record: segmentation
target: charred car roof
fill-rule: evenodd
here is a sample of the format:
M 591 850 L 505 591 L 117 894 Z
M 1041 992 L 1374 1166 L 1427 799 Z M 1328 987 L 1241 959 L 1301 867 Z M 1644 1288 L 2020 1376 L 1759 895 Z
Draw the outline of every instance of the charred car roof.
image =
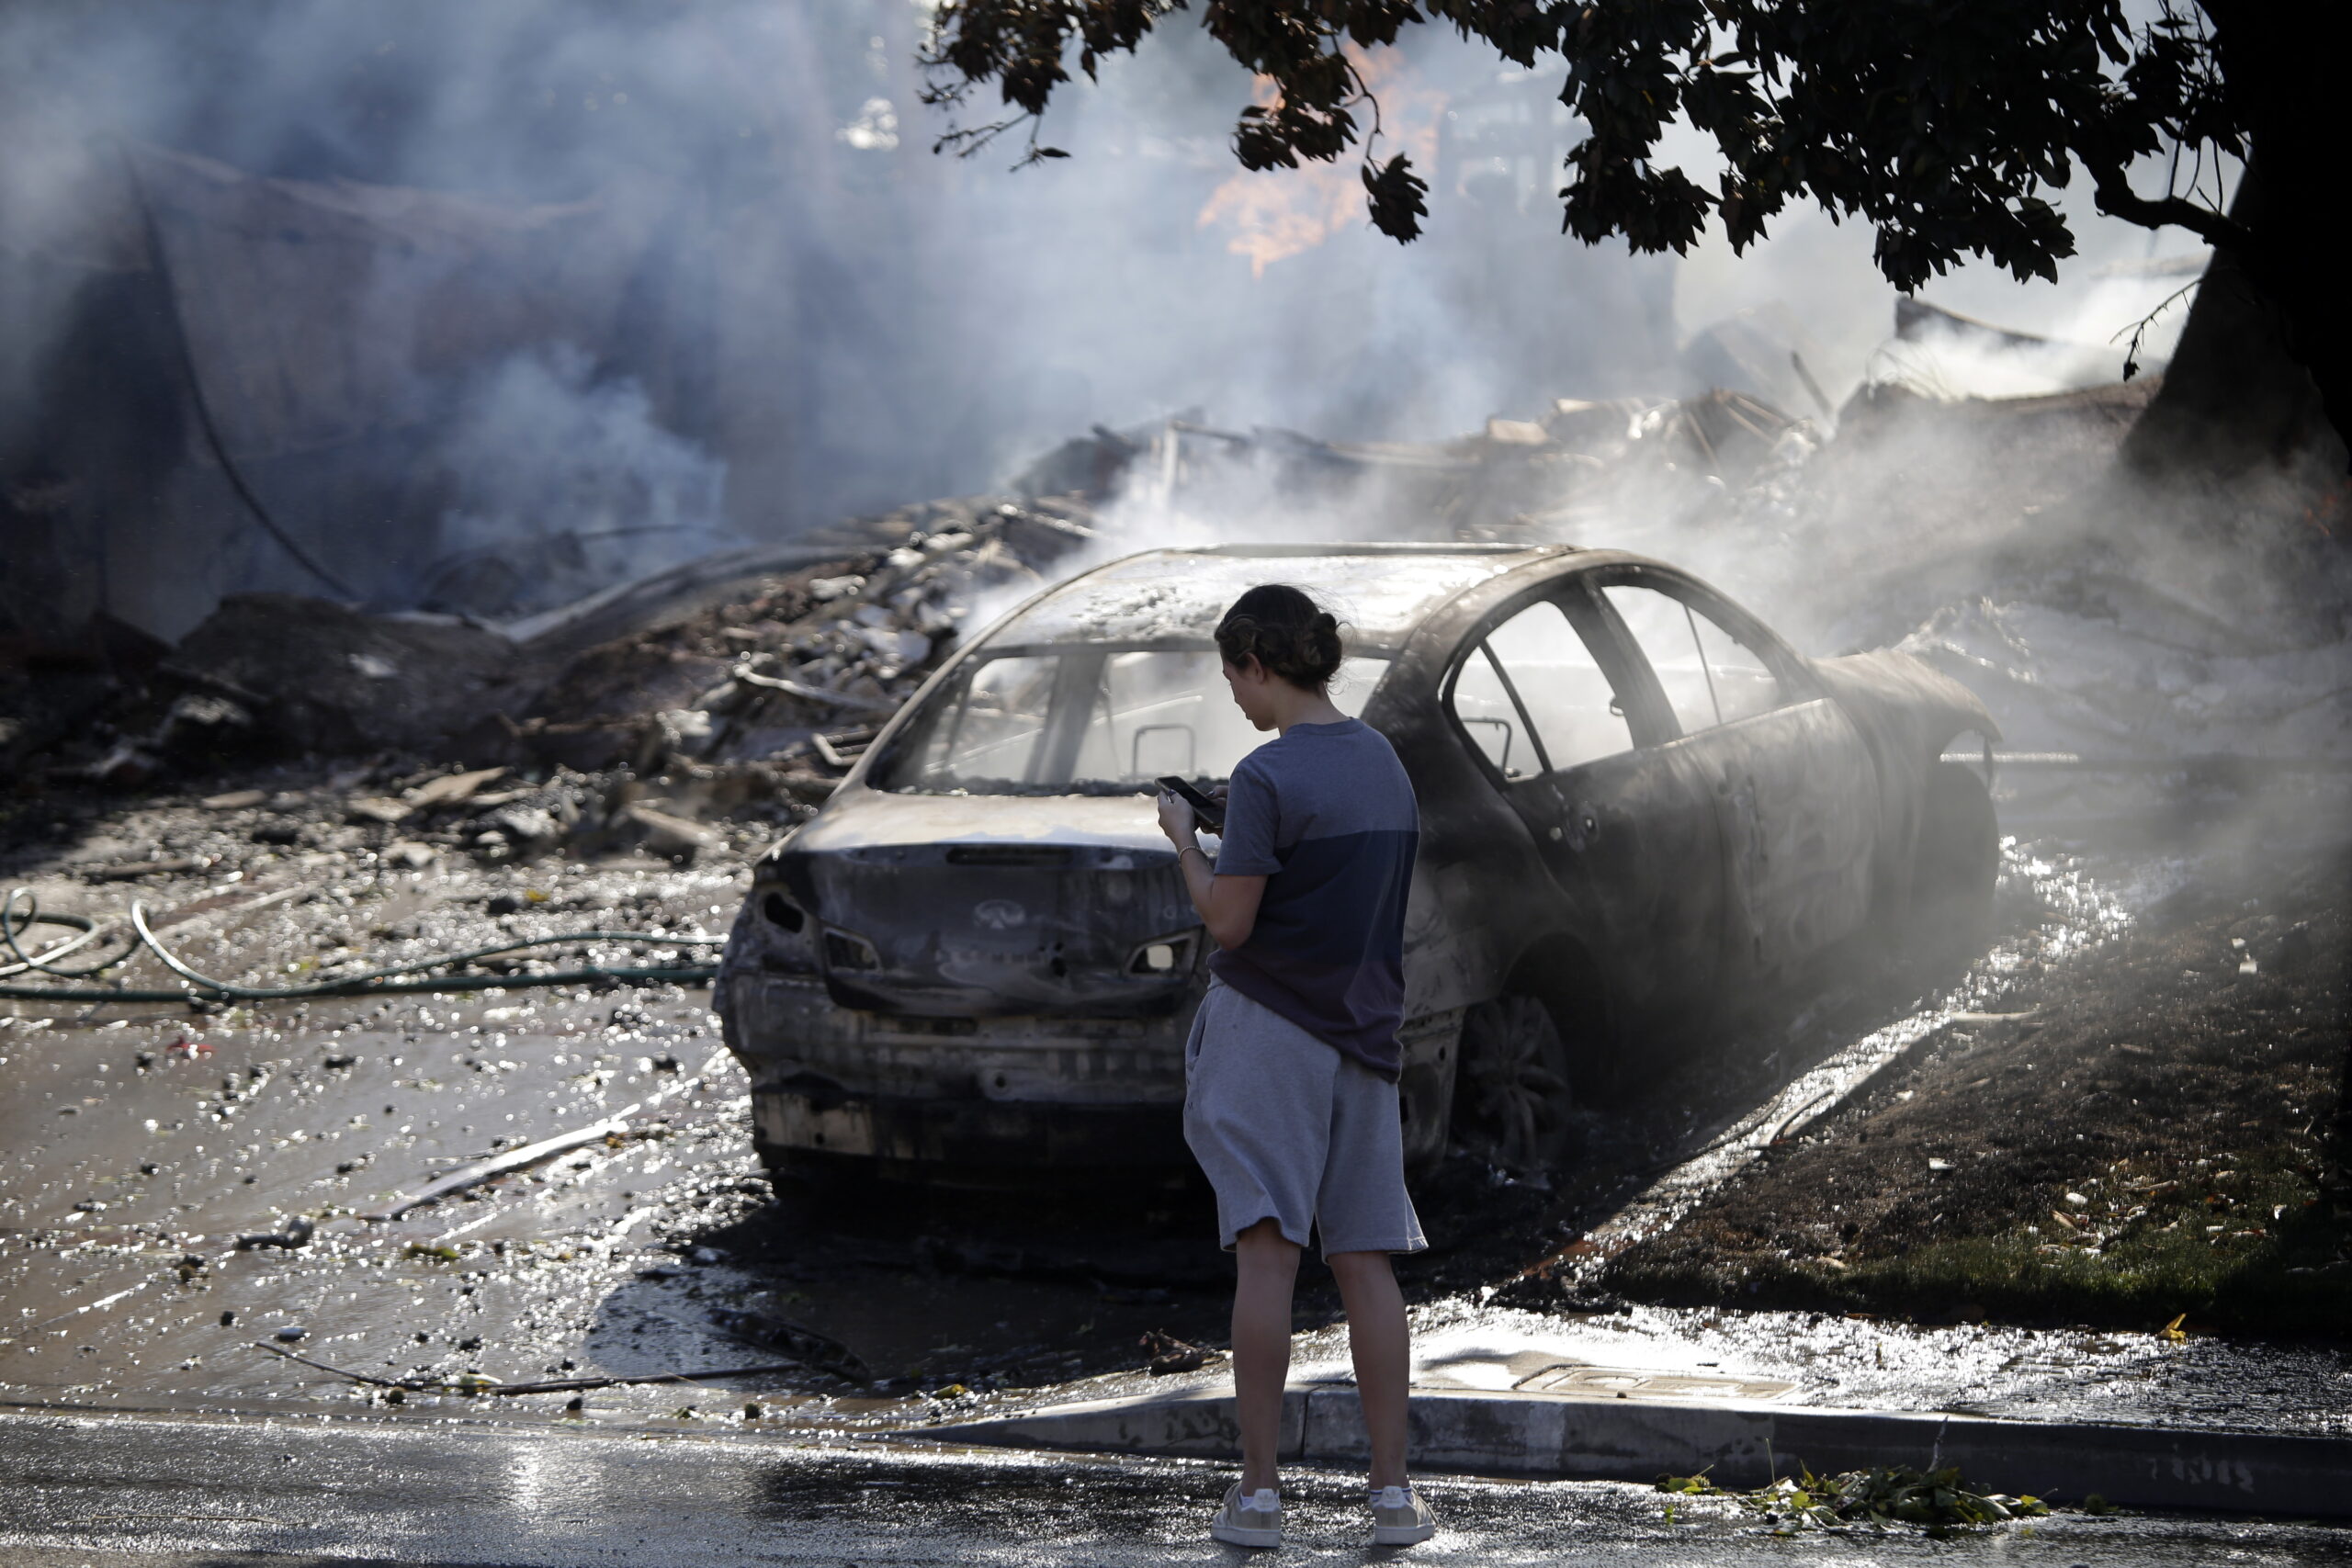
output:
M 1242 591 L 1271 579 L 1295 580 L 1330 607 L 1347 627 L 1351 651 L 1394 654 L 1433 610 L 1479 583 L 1531 563 L 1573 552 L 1573 546 L 1322 544 L 1249 545 L 1152 551 L 1120 558 L 1048 591 L 992 631 L 985 641 L 989 649 L 1097 644 L 1200 643 Z

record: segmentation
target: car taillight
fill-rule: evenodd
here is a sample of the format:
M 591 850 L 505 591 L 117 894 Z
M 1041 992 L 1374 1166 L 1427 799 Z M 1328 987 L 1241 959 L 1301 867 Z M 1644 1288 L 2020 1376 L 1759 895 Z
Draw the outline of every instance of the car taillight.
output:
M 1167 977 L 1188 972 L 1192 966 L 1196 933 L 1188 931 L 1157 938 L 1139 945 L 1132 952 L 1125 966 L 1126 974 L 1147 977 Z
M 824 950 L 828 967 L 837 970 L 875 970 L 880 967 L 878 953 L 872 944 L 863 937 L 828 928 L 823 934 Z

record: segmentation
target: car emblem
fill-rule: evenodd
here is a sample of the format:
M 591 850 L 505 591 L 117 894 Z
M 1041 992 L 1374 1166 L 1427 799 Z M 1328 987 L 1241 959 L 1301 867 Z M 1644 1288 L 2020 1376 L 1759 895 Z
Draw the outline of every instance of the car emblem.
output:
M 991 898 L 975 906 L 974 916 L 976 922 L 991 930 L 1001 931 L 1019 927 L 1026 922 L 1026 911 L 1023 906 L 1010 899 Z

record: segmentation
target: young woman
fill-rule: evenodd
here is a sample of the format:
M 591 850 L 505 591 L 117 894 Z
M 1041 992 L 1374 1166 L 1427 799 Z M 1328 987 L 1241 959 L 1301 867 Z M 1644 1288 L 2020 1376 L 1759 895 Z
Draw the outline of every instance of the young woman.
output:
M 1337 622 L 1297 588 L 1272 583 L 1250 589 L 1230 607 L 1215 634 L 1234 701 L 1257 729 L 1278 734 L 1240 761 L 1227 791 L 1221 850 L 1214 863 L 1197 842 L 1193 807 L 1170 793 L 1159 797 L 1159 823 L 1176 847 L 1192 899 L 1218 951 L 1187 1045 L 1186 1138 L 1216 1191 L 1222 1242 L 1238 1264 L 1231 1337 L 1244 1468 L 1210 1527 L 1216 1540 L 1250 1548 L 1279 1546 L 1282 1527 L 1275 1456 L 1290 1347 L 1292 1291 L 1300 1252 L 1315 1228 L 1341 1292 L 1370 1448 L 1374 1544 L 1412 1544 L 1434 1534 L 1434 1518 L 1408 1484 L 1404 1460 L 1409 1364 L 1406 1315 L 1388 1255 L 1426 1246 L 1404 1183 L 1398 1091 L 1403 917 L 1418 840 L 1418 812 L 1408 777 L 1385 737 L 1333 706 L 1327 690 L 1343 658 Z

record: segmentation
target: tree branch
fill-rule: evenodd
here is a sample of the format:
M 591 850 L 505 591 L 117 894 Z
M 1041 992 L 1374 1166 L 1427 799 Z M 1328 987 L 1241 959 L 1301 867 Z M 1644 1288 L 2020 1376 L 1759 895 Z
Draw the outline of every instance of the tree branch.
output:
M 2229 248 L 2243 253 L 2252 248 L 2254 237 L 2246 229 L 2225 215 L 2187 198 L 2170 196 L 2161 199 L 2145 198 L 2133 192 L 2119 169 L 2093 170 L 2095 203 L 2100 211 L 2151 229 L 2170 225 L 2185 228 L 2217 247 Z

